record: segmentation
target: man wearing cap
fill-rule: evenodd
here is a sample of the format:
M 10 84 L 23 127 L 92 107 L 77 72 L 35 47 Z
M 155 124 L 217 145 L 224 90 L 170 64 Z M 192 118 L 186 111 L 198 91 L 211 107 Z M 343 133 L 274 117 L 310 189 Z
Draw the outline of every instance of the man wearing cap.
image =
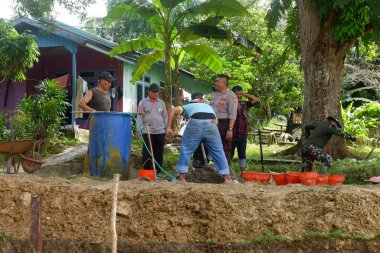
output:
M 159 98 L 159 94 L 160 88 L 157 84 L 153 83 L 148 87 L 148 96 L 140 101 L 138 108 L 138 114 L 137 119 L 141 129 L 142 129 L 144 142 L 149 146 L 148 133 L 148 126 L 151 139 L 153 151 L 154 158 L 159 166 L 156 166 L 157 170 L 157 176 L 160 177 L 160 171 L 159 167 L 162 167 L 165 138 L 166 125 L 167 121 L 167 111 L 164 102 Z M 143 144 L 142 155 L 142 167 L 145 169 L 152 169 L 151 157 Z M 138 131 L 136 134 L 137 138 L 140 138 Z
M 218 127 L 220 135 L 223 145 L 223 149 L 229 165 L 231 165 L 231 143 L 233 136 L 233 129 L 235 122 L 237 114 L 237 107 L 238 101 L 236 95 L 232 91 L 228 89 L 228 83 L 229 77 L 224 74 L 220 74 L 216 77 L 215 84 L 215 92 L 212 93 L 210 101 L 210 105 L 213 109 L 215 113 L 218 120 Z
M 101 72 L 98 77 L 98 86 L 89 90 L 85 95 L 79 102 L 78 106 L 84 111 L 92 112 L 93 111 L 104 111 L 108 112 L 111 108 L 111 95 L 109 91 L 112 84 L 112 82 L 116 80 L 109 72 Z M 88 151 L 85 156 L 84 165 L 85 172 L 89 171 L 88 170 L 88 164 L 89 156 Z M 89 117 L 89 113 L 85 116 L 87 118 Z
M 109 72 L 101 72 L 98 77 L 98 86 L 89 90 L 85 95 L 79 102 L 79 107 L 85 111 L 110 111 L 111 107 L 111 96 L 109 90 L 112 84 L 112 82 L 116 80 Z
M 306 139 L 303 143 L 301 148 L 302 166 L 305 171 L 311 171 L 313 167 L 313 162 L 316 160 L 321 162 L 322 166 L 319 171 L 320 174 L 326 174 L 328 168 L 332 167 L 332 159 L 328 154 L 324 152 L 324 148 L 329 141 L 333 134 L 359 143 L 360 141 L 358 138 L 343 131 L 340 123 L 338 119 L 333 116 L 329 116 L 326 120 L 319 123 L 312 123 L 305 126 L 305 135 Z
M 170 110 L 167 125 L 168 127 L 166 132 L 169 136 L 173 133 L 171 127 L 175 115 L 181 115 L 190 120 L 189 121 L 182 137 L 182 142 L 180 150 L 180 155 L 176 169 L 179 174 L 180 181 L 185 181 L 185 176 L 188 172 L 189 164 L 191 156 L 194 151 L 202 141 L 215 163 L 216 168 L 218 172 L 224 179 L 225 183 L 231 183 L 232 181 L 230 175 L 229 166 L 223 151 L 223 146 L 216 123 L 216 117 L 215 113 L 211 107 L 204 103 L 203 94 L 201 93 L 193 93 L 191 97 L 191 103 L 186 105 L 175 107 Z
M 249 126 L 248 125 L 248 113 L 249 109 L 258 104 L 260 100 L 256 97 L 252 95 L 244 93 L 241 86 L 235 85 L 232 90 L 238 98 L 237 115 L 233 130 L 233 137 L 231 145 L 231 158 L 233 158 L 235 149 L 237 148 L 239 161 L 240 173 L 245 172 L 247 164 L 246 159 L 246 151 L 248 130 Z M 242 97 L 246 97 L 249 101 L 242 101 Z

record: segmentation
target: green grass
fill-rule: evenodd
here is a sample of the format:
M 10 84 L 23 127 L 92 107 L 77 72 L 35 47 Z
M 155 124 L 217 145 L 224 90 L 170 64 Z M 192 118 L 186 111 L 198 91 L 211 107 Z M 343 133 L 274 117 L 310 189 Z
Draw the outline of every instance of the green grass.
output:
M 63 152 L 65 149 L 80 144 L 79 140 L 72 138 L 68 138 L 64 136 L 62 136 L 58 139 L 53 140 L 49 140 L 46 146 L 46 149 L 42 152 L 42 156 L 45 157 Z
M 6 232 L 2 231 L 0 231 L 0 238 L 5 238 L 9 236 Z
M 337 239 L 346 240 L 372 240 L 380 237 L 380 234 L 375 235 L 371 236 L 357 234 L 347 233 L 343 232 L 339 230 L 333 230 L 327 233 L 323 232 L 315 231 L 306 232 L 303 236 L 297 237 L 285 237 L 277 234 L 273 232 L 269 232 L 262 236 L 256 237 L 246 241 L 240 242 L 242 244 L 263 244 L 283 242 L 289 243 L 300 242 L 304 240 L 320 239 L 331 240 Z

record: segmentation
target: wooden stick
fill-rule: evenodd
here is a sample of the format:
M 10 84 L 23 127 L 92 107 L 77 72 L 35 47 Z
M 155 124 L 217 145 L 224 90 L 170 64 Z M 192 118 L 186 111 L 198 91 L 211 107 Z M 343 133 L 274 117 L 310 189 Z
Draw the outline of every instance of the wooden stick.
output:
M 117 251 L 117 236 L 116 223 L 117 203 L 118 186 L 120 175 L 121 174 L 115 174 L 113 175 L 114 181 L 114 185 L 112 199 L 111 221 L 111 225 L 112 241 L 112 253 L 116 253 Z
M 152 145 L 150 133 L 149 125 L 147 125 L 147 132 L 148 138 L 150 149 L 151 154 L 152 158 L 152 164 L 155 176 L 156 178 L 156 171 L 155 162 L 153 150 Z
M 42 251 L 42 223 L 41 219 L 42 213 L 42 198 L 39 196 L 34 196 L 32 197 L 31 208 L 31 217 L 30 238 L 30 252 L 33 253 L 41 253 Z
M 204 144 L 202 141 L 201 143 L 200 146 L 201 144 L 201 149 L 204 161 L 204 164 L 207 164 L 207 157 L 205 149 Z

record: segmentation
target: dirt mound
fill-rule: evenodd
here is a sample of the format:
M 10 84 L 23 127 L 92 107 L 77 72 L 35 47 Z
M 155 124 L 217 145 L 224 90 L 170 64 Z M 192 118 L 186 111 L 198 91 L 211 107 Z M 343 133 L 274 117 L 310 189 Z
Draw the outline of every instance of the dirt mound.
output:
M 190 172 L 186 175 L 186 179 L 188 182 L 201 183 L 213 183 L 220 184 L 224 182 L 224 178 L 219 175 L 218 175 L 215 167 L 207 165 L 206 165 L 201 168 L 194 168 L 190 166 L 189 171 Z
M 290 237 L 300 236 L 309 231 L 329 232 L 335 229 L 343 232 L 370 236 L 380 233 L 380 188 L 374 186 L 366 187 L 343 186 L 335 187 L 307 187 L 300 185 L 292 185 L 279 187 L 251 184 L 227 185 L 160 182 L 148 182 L 133 180 L 120 182 L 117 228 L 120 242 L 147 243 L 181 243 L 210 242 L 223 243 L 248 241 L 253 238 L 271 232 Z M 31 175 L 0 175 L 0 231 L 5 231 L 12 238 L 27 239 L 29 235 L 29 207 L 32 195 L 43 195 L 44 205 L 43 230 L 45 238 L 101 243 L 111 242 L 109 226 L 111 206 L 111 196 L 112 182 L 92 180 L 87 178 L 69 180 L 61 178 L 43 178 Z

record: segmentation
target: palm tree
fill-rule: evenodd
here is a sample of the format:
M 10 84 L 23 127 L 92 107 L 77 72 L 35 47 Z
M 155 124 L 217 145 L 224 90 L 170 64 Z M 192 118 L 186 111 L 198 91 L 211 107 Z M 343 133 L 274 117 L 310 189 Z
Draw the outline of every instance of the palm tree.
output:
M 165 68 L 165 87 L 164 98 L 167 108 L 170 108 L 172 104 L 172 68 L 174 72 L 174 76 L 175 104 L 178 105 L 179 101 L 178 95 L 179 81 L 179 65 L 185 54 L 204 64 L 214 72 L 223 72 L 222 63 L 218 55 L 211 47 L 199 38 L 214 39 L 226 39 L 230 38 L 236 45 L 245 46 L 248 48 L 253 49 L 255 53 L 261 50 L 253 43 L 239 36 L 233 32 L 219 27 L 224 17 L 243 16 L 248 14 L 247 10 L 236 0 L 209 0 L 204 2 L 179 0 L 155 0 L 151 1 L 143 0 L 127 0 L 112 8 L 105 19 L 106 23 L 110 24 L 115 21 L 123 17 L 132 11 L 138 14 L 146 20 L 156 32 L 156 36 L 144 36 L 140 38 L 132 40 L 128 40 L 115 47 L 110 53 L 111 56 L 131 51 L 145 49 L 152 49 L 150 53 L 142 55 L 137 62 L 133 72 L 131 82 L 134 83 L 139 80 L 151 67 L 156 62 L 164 58 Z M 204 20 L 198 21 L 203 17 L 208 17 Z M 192 3 L 191 7 L 187 7 Z

